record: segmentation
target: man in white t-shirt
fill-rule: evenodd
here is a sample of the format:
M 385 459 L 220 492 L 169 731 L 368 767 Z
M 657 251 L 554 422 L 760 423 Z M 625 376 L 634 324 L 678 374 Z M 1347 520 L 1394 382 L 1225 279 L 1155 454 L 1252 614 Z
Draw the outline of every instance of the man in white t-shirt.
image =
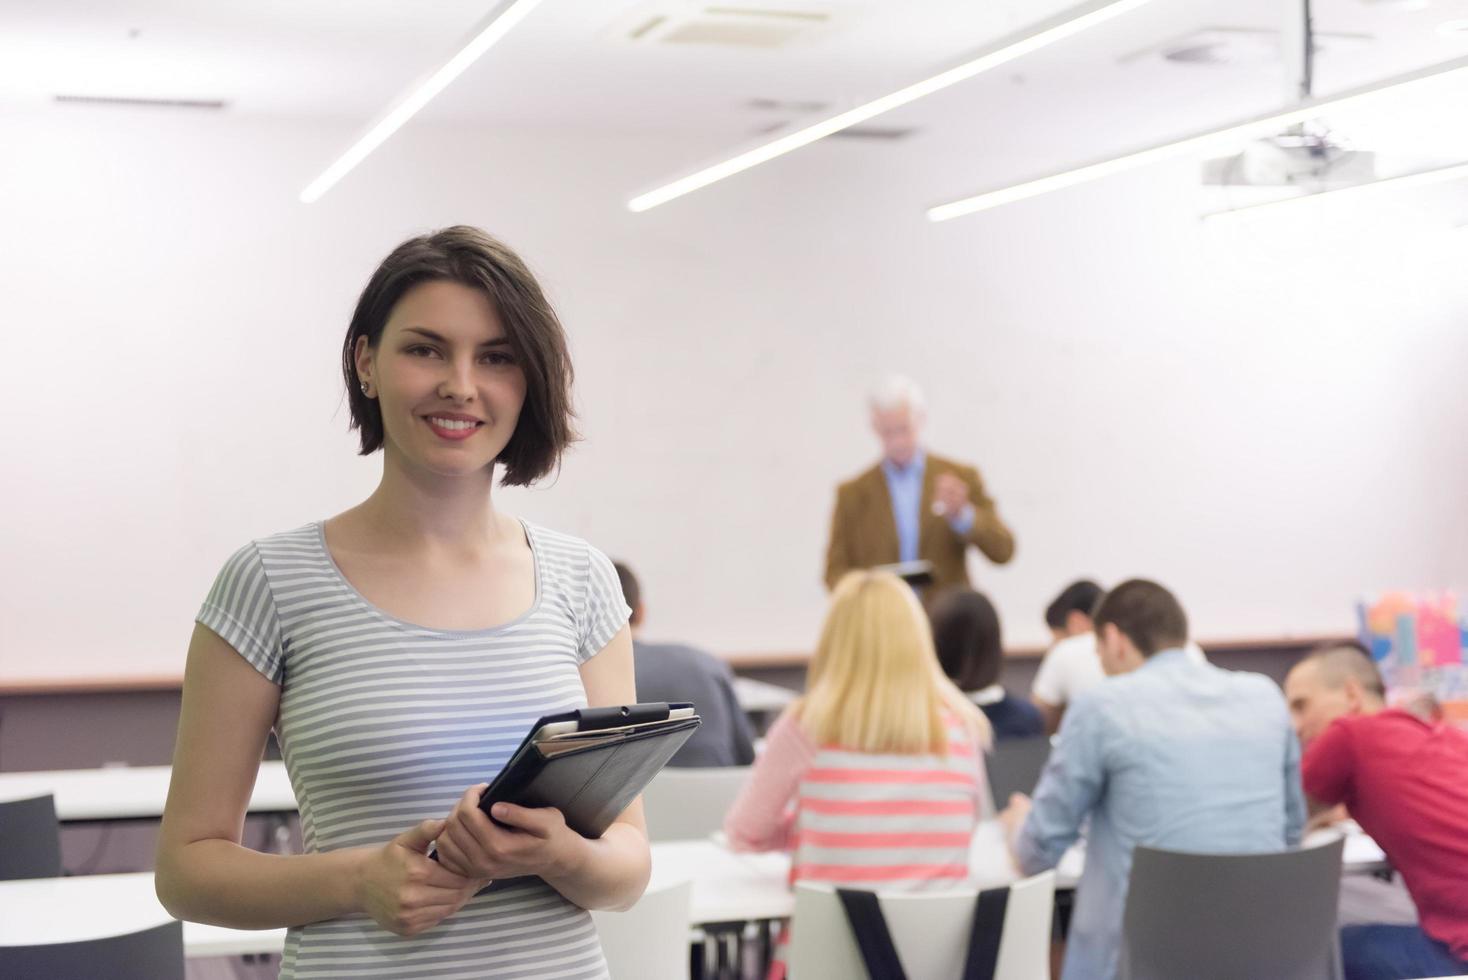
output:
M 1097 649 L 1090 613 L 1105 591 L 1087 579 L 1070 584 L 1046 610 L 1047 623 L 1058 640 L 1044 656 L 1032 684 L 1031 700 L 1040 711 L 1049 735 L 1058 730 L 1066 708 L 1079 695 L 1102 681 L 1105 677 Z M 1207 661 L 1204 652 L 1190 639 L 1184 647 L 1189 658 L 1202 662 Z
M 1043 659 L 1033 683 L 1031 699 L 1042 715 L 1047 733 L 1052 734 L 1057 731 L 1066 706 L 1082 691 L 1100 681 L 1104 676 L 1096 649 L 1091 613 L 1105 591 L 1094 581 L 1080 580 L 1070 584 L 1050 603 L 1045 612 L 1045 619 L 1056 641 Z

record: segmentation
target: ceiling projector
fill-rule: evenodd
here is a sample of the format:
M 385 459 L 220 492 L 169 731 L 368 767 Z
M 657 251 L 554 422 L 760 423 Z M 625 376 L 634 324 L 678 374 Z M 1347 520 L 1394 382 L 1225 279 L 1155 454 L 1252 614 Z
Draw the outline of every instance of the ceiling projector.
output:
M 1376 153 L 1352 149 L 1327 129 L 1305 125 L 1292 127 L 1285 132 L 1252 142 L 1237 155 L 1205 161 L 1203 168 L 1203 182 L 1210 185 L 1275 187 L 1297 185 L 1313 186 L 1354 184 L 1375 179 Z

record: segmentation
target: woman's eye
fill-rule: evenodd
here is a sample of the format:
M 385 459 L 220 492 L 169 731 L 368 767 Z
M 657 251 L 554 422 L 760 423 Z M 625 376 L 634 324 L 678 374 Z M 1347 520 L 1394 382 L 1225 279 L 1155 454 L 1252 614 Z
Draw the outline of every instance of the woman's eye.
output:
M 492 351 L 485 354 L 482 359 L 487 364 L 498 366 L 513 364 L 514 362 L 513 356 L 507 352 L 499 351 Z
M 405 349 L 405 352 L 413 356 L 431 356 L 437 352 L 431 347 L 426 345 L 413 345 Z

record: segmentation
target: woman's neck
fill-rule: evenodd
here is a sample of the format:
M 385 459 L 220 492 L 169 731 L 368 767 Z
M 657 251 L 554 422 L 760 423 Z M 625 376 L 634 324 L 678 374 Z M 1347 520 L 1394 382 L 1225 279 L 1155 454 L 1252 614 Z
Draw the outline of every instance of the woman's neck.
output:
M 382 479 L 374 492 L 354 510 L 359 518 L 372 527 L 394 550 L 443 549 L 455 551 L 493 547 L 504 537 L 507 518 L 495 509 L 492 497 L 494 467 L 487 467 L 481 472 L 455 477 L 446 477 L 406 467 L 394 452 L 388 450 L 385 456 Z

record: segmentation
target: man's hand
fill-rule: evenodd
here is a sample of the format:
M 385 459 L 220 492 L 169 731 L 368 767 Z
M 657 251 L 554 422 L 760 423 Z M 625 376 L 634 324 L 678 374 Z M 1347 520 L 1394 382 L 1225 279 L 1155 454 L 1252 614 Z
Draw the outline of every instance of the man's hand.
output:
M 939 515 L 949 520 L 957 519 L 970 506 L 969 489 L 965 481 L 951 473 L 941 473 L 936 476 L 934 484 L 934 509 Z
M 1317 811 L 1310 817 L 1304 828 L 1304 833 L 1308 834 L 1318 830 L 1324 829 L 1350 819 L 1344 803 Z
M 1032 801 L 1027 795 L 1020 793 L 1013 793 L 1010 798 L 1008 806 L 997 816 L 1005 830 L 1006 840 L 1013 846 L 1032 808 Z

